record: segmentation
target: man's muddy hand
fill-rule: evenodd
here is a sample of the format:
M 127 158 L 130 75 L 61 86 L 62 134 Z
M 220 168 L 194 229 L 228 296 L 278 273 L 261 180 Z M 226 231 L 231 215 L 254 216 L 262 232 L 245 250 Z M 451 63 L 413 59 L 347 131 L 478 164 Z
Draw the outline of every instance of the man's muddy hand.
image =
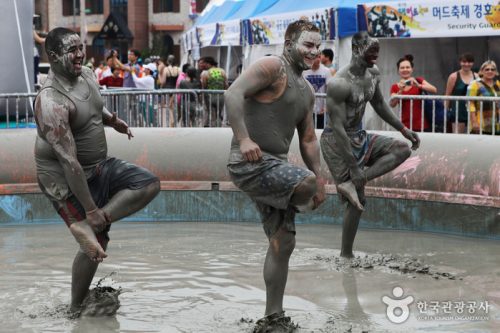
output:
M 246 160 L 250 162 L 255 162 L 259 161 L 262 157 L 262 152 L 259 146 L 253 141 L 249 138 L 245 138 L 240 141 L 240 150 L 242 154 L 245 159 Z
M 86 220 L 94 232 L 95 233 L 97 234 L 105 230 L 105 229 L 110 222 L 110 218 L 108 214 L 101 209 L 98 208 L 89 212 L 86 212 Z
M 314 205 L 313 208 L 314 209 L 318 208 L 326 199 L 326 195 L 325 186 L 326 181 L 322 178 L 318 177 L 316 181 L 317 185 L 317 191 L 313 198 Z
M 127 134 L 129 140 L 133 137 L 134 137 L 127 123 L 121 119 L 117 117 L 117 113 L 113 112 L 113 116 L 111 120 L 111 124 L 110 125 L 118 132 L 123 134 Z
M 413 131 L 405 127 L 401 131 L 402 135 L 410 141 L 412 142 L 412 146 L 411 149 L 414 150 L 418 149 L 420 144 L 420 139 L 418 135 Z

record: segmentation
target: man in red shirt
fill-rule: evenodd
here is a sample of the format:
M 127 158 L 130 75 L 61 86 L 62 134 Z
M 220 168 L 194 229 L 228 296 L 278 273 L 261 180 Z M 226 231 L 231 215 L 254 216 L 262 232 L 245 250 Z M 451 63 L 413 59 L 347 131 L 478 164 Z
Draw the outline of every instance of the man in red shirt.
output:
M 112 74 L 113 75 L 105 77 L 98 81 L 101 86 L 106 86 L 107 88 L 112 87 L 122 87 L 123 85 L 123 79 L 120 75 L 120 69 L 116 67 L 115 68 L 111 68 Z

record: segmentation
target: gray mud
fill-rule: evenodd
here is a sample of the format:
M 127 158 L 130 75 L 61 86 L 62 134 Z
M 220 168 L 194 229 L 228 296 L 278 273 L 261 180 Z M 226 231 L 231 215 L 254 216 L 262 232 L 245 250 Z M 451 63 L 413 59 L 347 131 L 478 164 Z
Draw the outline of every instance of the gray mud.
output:
M 452 280 L 461 280 L 464 278 L 452 272 L 441 271 L 438 269 L 428 264 L 423 263 L 420 259 L 413 257 L 403 257 L 390 254 L 367 254 L 348 259 L 336 255 L 328 256 L 318 254 L 311 259 L 332 264 L 332 268 L 338 271 L 345 271 L 347 267 L 361 270 L 365 270 L 385 268 L 393 272 L 398 272 L 404 274 L 409 274 L 412 278 L 416 278 L 417 275 L 423 275 L 438 279 L 442 278 Z
M 110 285 L 115 282 L 109 278 L 116 273 L 112 272 L 98 281 L 95 286 L 91 286 L 88 294 L 84 300 L 81 309 L 78 311 L 71 311 L 70 304 L 60 304 L 52 306 L 41 305 L 40 307 L 35 307 L 31 312 L 26 312 L 19 308 L 15 311 L 26 319 L 46 318 L 47 319 L 62 319 L 73 320 L 83 316 L 92 317 L 115 316 L 120 306 L 120 302 L 118 296 L 122 293 L 122 288 L 116 288 Z
M 82 304 L 82 308 L 79 315 L 97 317 L 103 316 L 114 316 L 120 307 L 119 295 L 123 292 L 121 288 L 115 288 L 109 284 L 109 280 L 110 276 L 116 274 L 113 271 L 112 273 L 100 279 L 97 283 L 95 287 L 90 289 L 88 294 Z
M 259 223 L 120 223 L 113 225 L 106 259 L 99 267 L 81 317 L 73 318 L 68 315 L 70 292 L 71 266 L 78 247 L 63 224 L 7 227 L 0 227 L 0 332 L 18 333 L 45 332 L 85 333 L 90 332 L 242 333 L 251 332 L 257 320 L 263 316 L 265 307 L 265 288 L 262 276 L 262 268 L 267 248 L 267 240 Z M 365 332 L 494 332 L 500 325 L 498 306 L 500 302 L 500 242 L 407 232 L 360 230 L 357 235 L 354 260 L 346 261 L 339 257 L 340 227 L 328 225 L 297 225 L 297 248 L 291 258 L 289 275 L 284 301 L 285 314 L 299 325 L 298 333 Z M 490 311 L 486 319 L 429 321 L 419 319 L 416 303 L 420 301 L 446 301 L 490 301 Z M 381 297 L 390 296 L 394 286 L 402 287 L 405 296 L 412 296 L 415 300 L 411 306 L 409 320 L 399 325 L 390 323 Z M 112 279 L 98 280 L 116 271 Z M 449 273 L 455 280 L 441 273 Z M 439 279 L 432 278 L 436 272 Z

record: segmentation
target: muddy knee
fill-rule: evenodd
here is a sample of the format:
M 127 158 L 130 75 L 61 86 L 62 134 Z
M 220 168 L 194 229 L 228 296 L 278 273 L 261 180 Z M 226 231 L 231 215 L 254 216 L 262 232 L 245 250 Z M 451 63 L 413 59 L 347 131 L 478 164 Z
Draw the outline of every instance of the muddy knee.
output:
M 402 142 L 398 142 L 398 143 L 396 146 L 394 153 L 397 158 L 400 162 L 401 163 L 403 162 L 410 157 L 411 153 L 411 149 L 406 143 Z
M 142 194 L 148 198 L 154 198 L 160 191 L 160 182 L 161 181 L 157 180 L 156 181 L 148 185 L 144 188 L 144 193 Z
M 312 197 L 316 194 L 317 188 L 316 180 L 316 176 L 312 175 L 304 178 L 301 183 L 297 186 L 291 199 L 291 203 L 295 205 L 303 205 L 307 204 Z
M 151 183 L 148 187 L 148 188 L 155 197 L 159 192 L 160 190 L 160 181 L 158 180 L 154 181 L 156 182 Z
M 294 250 L 296 241 L 295 242 L 295 237 L 294 233 L 286 231 L 280 231 L 270 240 L 270 244 L 273 254 L 274 254 L 280 257 L 285 257 L 289 258 Z

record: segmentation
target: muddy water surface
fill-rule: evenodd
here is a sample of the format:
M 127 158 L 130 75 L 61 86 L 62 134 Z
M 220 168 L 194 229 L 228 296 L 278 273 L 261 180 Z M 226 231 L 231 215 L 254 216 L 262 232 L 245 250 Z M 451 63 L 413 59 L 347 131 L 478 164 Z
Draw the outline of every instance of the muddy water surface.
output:
M 84 315 L 76 319 L 67 318 L 66 310 L 69 302 L 71 265 L 77 246 L 63 223 L 47 225 L 0 227 L 0 332 L 251 332 L 252 324 L 263 315 L 265 298 L 262 269 L 266 248 L 266 238 L 259 224 L 217 223 L 117 223 L 113 226 L 107 259 L 99 267 L 94 283 L 106 276 L 101 286 L 121 289 L 120 306 L 115 315 L 100 317 Z M 340 227 L 325 225 L 302 225 L 297 228 L 297 248 L 292 256 L 284 309 L 301 327 L 297 332 L 494 332 L 500 325 L 498 306 L 500 302 L 500 242 L 419 233 L 361 230 L 356 240 L 356 259 L 347 262 L 339 258 Z M 385 295 L 399 301 L 411 295 L 414 303 L 408 304 L 409 318 L 401 324 L 392 323 L 387 316 L 387 307 L 382 300 Z M 399 286 L 405 293 L 400 297 L 395 297 L 392 290 Z M 460 314 L 461 301 L 465 304 Z

